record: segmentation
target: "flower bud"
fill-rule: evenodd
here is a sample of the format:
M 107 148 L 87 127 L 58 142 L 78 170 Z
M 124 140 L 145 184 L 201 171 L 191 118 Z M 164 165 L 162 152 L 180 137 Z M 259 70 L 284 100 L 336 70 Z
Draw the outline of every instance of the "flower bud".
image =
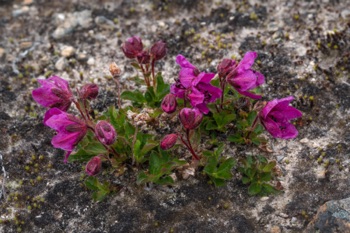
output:
M 98 94 L 99 90 L 99 89 L 98 85 L 94 84 L 86 84 L 80 89 L 79 93 L 79 97 L 82 99 L 87 100 L 85 99 L 91 100 L 96 98 Z
M 180 120 L 185 129 L 189 129 L 189 130 L 197 128 L 200 124 L 203 118 L 203 115 L 197 108 L 193 109 L 188 108 L 184 108 L 180 111 L 179 116 Z
M 176 111 L 177 103 L 175 95 L 170 93 L 171 94 L 167 94 L 163 99 L 161 106 L 164 112 L 168 113 L 172 113 Z
M 121 72 L 121 70 L 117 65 L 117 64 L 113 62 L 113 63 L 110 64 L 109 69 L 109 70 L 113 77 L 117 77 L 120 76 Z
M 85 168 L 86 173 L 90 176 L 93 176 L 99 173 L 101 169 L 101 160 L 99 156 L 94 156 L 96 157 L 91 158 L 87 164 Z
M 115 130 L 113 126 L 108 122 L 104 120 L 102 120 L 98 122 L 95 127 L 95 133 L 100 142 L 104 144 L 105 145 L 110 145 L 114 143 L 117 135 Z
M 234 60 L 228 59 L 223 59 L 217 67 L 217 70 L 220 77 L 226 77 L 232 70 L 233 69 L 236 62 Z
M 127 39 L 127 41 L 121 46 L 122 50 L 126 57 L 131 58 L 136 58 L 138 54 L 142 52 L 143 48 L 143 46 L 141 38 L 137 37 L 138 36 L 134 36 L 132 37 Z
M 151 47 L 150 52 L 151 55 L 155 61 L 162 59 L 166 54 L 167 50 L 166 47 L 166 43 L 165 43 L 162 41 L 158 41 Z
M 175 144 L 177 140 L 177 134 L 169 134 L 167 135 L 162 139 L 160 144 L 160 148 L 164 150 L 167 150 L 173 147 Z
M 144 64 L 149 64 L 150 62 L 150 57 L 151 57 L 148 51 L 144 51 L 140 52 L 137 56 L 137 59 L 139 63 Z

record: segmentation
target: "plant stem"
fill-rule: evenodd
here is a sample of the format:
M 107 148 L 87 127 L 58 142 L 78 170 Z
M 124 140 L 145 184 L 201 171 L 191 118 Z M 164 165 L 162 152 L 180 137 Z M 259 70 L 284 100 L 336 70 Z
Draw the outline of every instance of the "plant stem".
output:
M 248 140 L 249 138 L 249 137 L 252 131 L 254 131 L 255 128 L 258 122 L 258 117 L 259 119 L 258 115 L 259 114 L 257 114 L 253 122 L 251 127 L 250 128 L 246 137 Z
M 154 70 L 155 66 L 155 61 L 156 60 L 152 59 L 151 67 L 152 71 L 153 86 L 155 88 L 156 88 L 157 82 L 156 78 L 155 77 L 155 68 Z
M 190 134 L 190 130 L 188 129 L 186 129 L 186 136 L 188 144 L 188 148 L 192 154 L 194 159 L 196 160 L 200 160 L 199 156 L 196 154 L 191 144 L 190 137 L 189 132 Z

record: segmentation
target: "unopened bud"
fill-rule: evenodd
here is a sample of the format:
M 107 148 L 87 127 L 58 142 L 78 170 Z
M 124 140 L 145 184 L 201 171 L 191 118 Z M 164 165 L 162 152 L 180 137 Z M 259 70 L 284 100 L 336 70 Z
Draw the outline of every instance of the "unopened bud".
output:
M 203 118 L 203 114 L 197 109 L 184 108 L 180 111 L 179 116 L 180 120 L 185 129 L 187 129 L 191 130 L 197 128 L 200 124 Z
M 96 135 L 100 142 L 104 144 L 105 145 L 110 145 L 114 143 L 117 135 L 115 130 L 113 126 L 108 122 L 104 120 L 102 120 L 98 122 L 95 127 L 95 131 Z
M 177 103 L 175 95 L 170 93 L 171 94 L 167 94 L 163 99 L 161 106 L 164 112 L 168 113 L 172 113 L 176 111 Z
M 223 59 L 217 67 L 217 70 L 220 77 L 225 77 L 232 71 L 234 67 L 236 62 L 234 60 L 228 59 Z
M 141 52 L 137 55 L 137 59 L 139 63 L 144 64 L 148 64 L 150 63 L 150 59 L 151 57 L 148 51 L 147 52 L 146 50 Z
M 167 50 L 166 47 L 166 43 L 163 42 L 163 41 L 159 41 L 157 42 L 152 46 L 150 51 L 151 55 L 155 61 L 162 59 L 166 54 Z
M 143 46 L 141 38 L 137 37 L 138 36 L 134 36 L 132 37 L 127 39 L 127 41 L 123 44 L 121 48 L 125 55 L 127 57 L 133 59 L 131 58 L 136 58 L 138 54 L 142 52 L 143 48 Z
M 162 139 L 160 144 L 160 148 L 164 150 L 167 150 L 173 147 L 175 144 L 177 140 L 177 134 L 169 134 L 167 135 Z
M 120 76 L 121 72 L 121 70 L 117 65 L 117 64 L 113 62 L 113 63 L 110 64 L 109 69 L 109 70 L 113 77 L 117 77 Z
M 86 173 L 90 176 L 93 176 L 99 173 L 101 169 L 101 160 L 99 156 L 94 156 L 96 157 L 91 158 L 87 164 L 85 168 Z
M 80 89 L 79 94 L 80 98 L 86 100 L 86 99 L 90 100 L 95 99 L 98 95 L 99 89 L 98 85 L 94 84 L 86 84 Z

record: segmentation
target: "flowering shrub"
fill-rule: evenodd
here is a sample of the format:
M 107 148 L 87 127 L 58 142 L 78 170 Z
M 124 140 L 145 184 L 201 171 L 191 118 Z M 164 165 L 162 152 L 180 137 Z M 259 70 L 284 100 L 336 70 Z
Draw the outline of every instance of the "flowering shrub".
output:
M 273 138 L 292 139 L 298 135 L 298 131 L 290 120 L 301 117 L 302 113 L 289 104 L 295 98 L 291 96 L 266 102 L 260 100 L 262 96 L 258 88 L 265 82 L 265 76 L 252 68 L 255 60 L 258 56 L 256 52 L 247 52 L 241 61 L 224 59 L 217 65 L 217 73 L 202 72 L 182 55 L 176 56 L 176 62 L 180 68 L 179 75 L 172 84 L 165 83 L 161 74 L 155 72 L 155 63 L 165 57 L 167 50 L 165 42 L 158 41 L 148 49 L 144 48 L 141 38 L 135 36 L 128 39 L 122 46 L 122 50 L 127 58 L 134 59 L 132 65 L 142 74 L 144 84 L 148 87 L 144 93 L 138 90 L 126 90 L 122 92 L 118 79 L 121 71 L 115 63 L 110 64 L 110 71 L 117 85 L 118 104 L 100 115 L 95 115 L 90 103 L 98 96 L 99 88 L 97 84 L 84 84 L 74 95 L 66 81 L 56 75 L 44 80 L 39 80 L 41 87 L 34 90 L 32 94 L 35 101 L 48 109 L 44 117 L 44 124 L 58 132 L 51 140 L 53 146 L 66 151 L 64 162 L 86 162 L 85 171 L 88 177 L 85 181 L 86 186 L 91 189 L 95 200 L 101 200 L 108 194 L 118 189 L 107 182 L 101 183 L 97 178 L 101 172 L 108 174 L 122 174 L 130 166 L 139 171 L 136 182 L 139 184 L 151 182 L 158 184 L 169 184 L 181 177 L 185 179 L 192 175 L 200 168 L 216 186 L 224 185 L 227 180 L 231 179 L 233 168 L 242 173 L 242 182 L 249 185 L 250 195 L 274 193 L 281 187 L 274 187 L 271 183 L 275 174 L 275 161 L 269 161 L 262 156 L 248 157 L 237 162 L 233 155 L 223 155 L 226 145 L 231 143 L 248 145 L 253 144 L 266 149 L 266 138 L 262 135 L 264 127 Z M 146 129 L 156 129 L 149 132 L 159 132 L 159 128 L 166 128 L 166 123 L 170 132 L 165 135 L 148 134 Z M 132 106 L 122 108 L 122 101 L 132 101 Z M 75 114 L 67 113 L 73 103 L 76 109 Z M 212 150 L 205 150 L 205 148 L 215 148 Z M 189 154 L 183 152 L 184 148 Z

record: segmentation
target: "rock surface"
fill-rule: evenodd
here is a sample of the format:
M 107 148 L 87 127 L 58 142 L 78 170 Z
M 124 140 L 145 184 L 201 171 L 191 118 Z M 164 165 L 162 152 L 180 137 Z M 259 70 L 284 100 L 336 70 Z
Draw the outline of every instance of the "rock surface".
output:
M 0 0 L 0 45 L 4 53 L 0 58 L 0 188 L 2 194 L 0 200 L 0 232 L 96 232 L 224 232 L 243 233 L 278 232 L 289 233 L 327 229 L 323 232 L 338 232 L 349 222 L 340 216 L 347 211 L 342 202 L 329 200 L 347 200 L 350 196 L 350 158 L 350 62 L 350 34 L 349 1 L 307 1 L 287 0 L 265 1 L 200 1 L 196 0 L 152 1 L 121 0 L 81 1 L 32 1 L 30 5 L 23 1 Z M 116 103 L 115 84 L 108 76 L 108 65 L 115 61 L 123 70 L 120 80 L 124 88 L 146 90 L 132 80 L 137 74 L 120 50 L 121 43 L 133 35 L 141 36 L 146 47 L 161 39 L 168 44 L 167 60 L 156 65 L 168 82 L 173 83 L 179 72 L 174 56 L 181 53 L 201 70 L 214 70 L 223 57 L 235 57 L 239 59 L 249 50 L 258 51 L 258 62 L 254 67 L 266 76 L 266 83 L 262 89 L 266 100 L 292 95 L 297 98 L 292 104 L 303 112 L 303 119 L 295 123 L 300 133 L 297 139 L 286 141 L 270 139 L 271 153 L 250 147 L 237 147 L 233 144 L 227 145 L 227 156 L 238 158 L 251 154 L 262 154 L 272 160 L 276 160 L 281 172 L 279 180 L 284 189 L 280 194 L 264 198 L 248 195 L 246 186 L 236 177 L 221 188 L 216 188 L 208 184 L 208 178 L 199 172 L 185 180 L 181 179 L 173 186 L 136 186 L 135 181 L 135 171 L 127 170 L 123 176 L 105 175 L 114 186 L 123 188 L 100 203 L 94 203 L 91 198 L 91 192 L 84 187 L 81 178 L 83 172 L 79 163 L 63 164 L 63 151 L 53 148 L 50 141 L 54 133 L 41 123 L 45 109 L 37 105 L 31 97 L 31 91 L 38 86 L 37 79 L 55 75 L 63 77 L 76 87 L 88 82 L 99 83 L 101 92 L 94 102 L 97 111 L 101 112 Z M 65 46 L 73 46 L 77 55 L 68 59 L 61 55 L 61 49 Z M 58 60 L 63 60 L 64 66 L 56 66 Z M 325 202 L 324 211 L 316 212 Z

